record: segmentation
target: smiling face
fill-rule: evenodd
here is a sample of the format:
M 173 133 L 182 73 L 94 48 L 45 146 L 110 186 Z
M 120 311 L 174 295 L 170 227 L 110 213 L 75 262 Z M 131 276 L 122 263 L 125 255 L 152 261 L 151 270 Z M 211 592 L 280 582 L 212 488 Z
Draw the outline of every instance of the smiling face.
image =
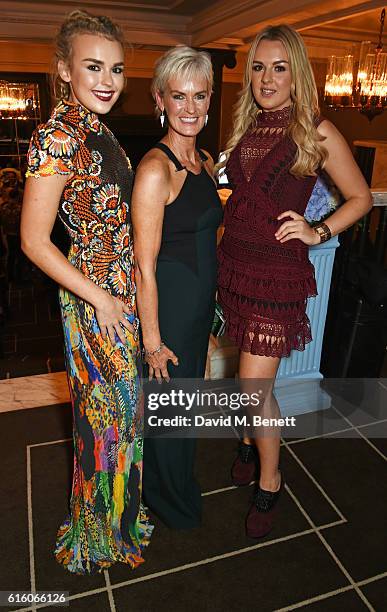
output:
M 282 42 L 263 39 L 258 45 L 254 56 L 252 72 L 252 92 L 256 102 L 265 111 L 273 111 L 283 109 L 291 104 L 291 91 L 292 77 L 290 69 L 288 54 Z
M 177 77 L 169 80 L 163 94 L 156 93 L 156 99 L 159 109 L 165 112 L 168 118 L 169 128 L 181 135 L 186 136 L 196 136 L 204 126 L 205 122 L 205 118 L 209 107 L 211 93 L 205 77 L 198 74 L 190 76 L 189 78 Z
M 124 86 L 124 76 L 123 72 L 124 52 L 121 44 L 117 41 L 109 40 L 99 35 L 85 34 L 77 34 L 72 41 L 72 53 L 68 65 L 61 60 L 58 64 L 58 71 L 63 81 L 69 82 L 71 90 L 71 101 L 82 105 L 92 112 L 99 114 L 104 114 L 108 113 L 118 98 Z

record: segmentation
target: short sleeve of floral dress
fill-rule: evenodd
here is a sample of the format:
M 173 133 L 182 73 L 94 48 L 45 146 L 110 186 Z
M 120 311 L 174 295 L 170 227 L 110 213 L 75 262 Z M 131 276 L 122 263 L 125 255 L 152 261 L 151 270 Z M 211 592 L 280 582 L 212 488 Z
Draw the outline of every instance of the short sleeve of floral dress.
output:
M 69 175 L 60 200 L 58 214 L 70 237 L 69 261 L 96 284 L 128 305 L 131 312 L 127 319 L 134 325 L 134 335 L 124 329 L 127 341 L 124 345 L 117 336 L 115 346 L 102 338 L 92 306 L 67 290 L 60 288 L 60 302 L 63 324 L 66 362 L 74 419 L 74 470 L 70 514 L 58 531 L 55 556 L 69 571 L 81 574 L 99 572 L 118 560 L 135 567 L 143 561 L 142 550 L 149 540 L 152 529 L 141 503 L 143 439 L 143 404 L 140 380 L 140 355 L 137 334 L 138 322 L 135 304 L 134 266 L 130 210 L 132 172 L 125 154 L 112 134 L 96 115 L 79 105 L 62 101 L 54 110 L 49 122 L 37 128 L 30 143 L 27 175 L 37 179 L 56 174 Z

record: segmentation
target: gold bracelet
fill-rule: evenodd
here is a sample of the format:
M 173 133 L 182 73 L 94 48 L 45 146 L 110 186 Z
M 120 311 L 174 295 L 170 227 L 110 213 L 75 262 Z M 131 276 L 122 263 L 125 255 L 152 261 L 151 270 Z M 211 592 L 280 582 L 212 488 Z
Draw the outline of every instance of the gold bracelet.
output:
M 323 243 L 331 239 L 331 232 L 329 227 L 323 222 L 322 222 L 313 227 L 313 228 L 320 238 L 320 243 Z

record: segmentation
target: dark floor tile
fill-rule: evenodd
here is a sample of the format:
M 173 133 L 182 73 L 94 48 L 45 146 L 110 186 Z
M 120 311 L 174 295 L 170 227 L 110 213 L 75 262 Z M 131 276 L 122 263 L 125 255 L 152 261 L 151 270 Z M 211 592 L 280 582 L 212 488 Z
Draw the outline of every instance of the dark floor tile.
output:
M 387 609 L 387 577 L 385 577 L 361 587 L 361 589 L 364 594 L 369 601 L 378 612 Z
M 202 438 L 197 441 L 196 466 L 195 471 L 202 490 L 204 492 L 213 490 L 225 487 L 232 486 L 231 477 L 231 467 L 236 455 L 238 447 L 238 440 L 235 438 L 228 439 L 224 438 L 214 439 L 215 438 L 207 439 Z
M 32 471 L 32 502 L 35 550 L 36 582 L 37 590 L 65 590 L 73 594 L 105 586 L 104 574 L 89 576 L 81 576 L 70 573 L 56 562 L 53 552 L 58 528 L 67 516 L 69 496 L 71 490 L 72 470 L 72 443 L 64 443 L 32 448 L 31 459 Z
M 197 477 L 203 492 L 225 487 L 231 486 L 231 467 L 236 455 L 238 444 L 238 440 L 218 439 L 199 439 L 198 443 L 197 456 Z M 310 514 L 311 518 L 319 525 L 332 522 L 340 518 L 336 512 L 292 456 L 286 448 L 281 448 L 281 467 L 285 480 L 301 503 Z M 209 457 L 211 464 L 211 469 L 209 469 Z M 293 447 L 297 449 L 298 444 Z
M 0 413 L 0 446 L 1 452 L 5 454 L 16 452 L 25 466 L 25 446 L 33 444 L 67 438 L 72 436 L 72 410 L 70 404 L 58 404 L 39 408 L 35 408 L 24 410 Z
M 387 385 L 384 379 L 337 379 L 329 381 L 333 387 L 331 391 L 333 406 L 354 425 L 365 425 L 381 419 L 387 418 Z
M 72 612 L 86 612 L 92 610 L 92 612 L 111 612 L 111 608 L 108 597 L 107 593 L 101 593 L 92 595 L 70 600 L 69 604 L 69 608 L 65 607 L 61 608 L 56 607 L 51 609 L 58 611 L 64 611 L 69 610 Z M 132 610 L 128 605 L 126 612 L 130 612 Z
M 2 553 L 0 560 L 0 590 L 8 590 L 29 591 L 31 586 L 28 541 L 28 531 L 27 522 L 25 516 L 25 507 L 22 513 L 15 503 L 12 508 L 2 510 L 2 521 L 7 521 L 7 527 L 0 536 L 0 544 Z
M 342 518 L 340 516 L 315 485 L 311 479 L 294 458 L 291 453 L 294 449 L 297 453 L 298 444 L 289 446 L 291 450 L 285 448 L 281 448 L 280 462 L 281 468 L 285 481 L 306 511 L 317 526 L 333 522 Z
M 173 609 L 186 612 L 201 610 L 224 612 L 246 610 L 268 612 L 346 585 L 346 579 L 315 535 L 309 535 L 289 541 L 280 543 L 194 568 L 120 588 L 114 594 L 117 612 L 127 612 L 130 604 L 132 610 L 140 609 L 149 612 Z
M 324 531 L 324 536 L 346 568 L 356 581 L 387 571 L 387 562 L 385 553 L 387 542 L 387 536 L 384 528 L 387 502 L 387 464 L 363 439 L 324 439 L 304 442 L 293 447 L 298 456 L 348 519 L 348 523 Z
M 66 432 L 63 406 L 6 413 L 0 414 L 1 483 L 1 491 L 0 495 L 2 528 L 0 532 L 0 574 L 1 590 L 17 589 L 22 590 L 29 590 L 30 584 L 29 537 L 28 528 L 26 460 L 26 444 L 30 443 L 39 442 L 45 439 L 56 439 L 61 436 L 71 435 L 71 415 L 70 419 L 70 427 Z M 46 489 L 42 498 L 42 503 L 47 505 L 48 509 L 52 511 L 50 491 Z M 44 472 L 50 467 L 46 465 Z M 40 533 L 36 535 L 38 542 Z
M 166 527 L 151 515 L 155 528 L 150 546 L 144 553 L 145 563 L 136 570 L 136 576 L 141 576 L 168 569 L 177 566 L 211 557 L 252 545 L 256 542 L 246 537 L 245 532 L 245 517 L 250 504 L 253 487 L 246 487 L 203 497 L 203 514 L 202 527 L 187 531 L 173 530 Z M 309 525 L 293 502 L 288 494 L 284 493 L 280 500 L 279 511 L 276 524 L 273 531 L 264 539 L 268 541 L 277 538 L 307 530 Z M 128 569 L 120 563 L 110 569 L 111 582 L 118 582 L 130 578 Z
M 309 604 L 304 604 L 301 609 L 304 609 L 308 612 L 361 612 L 369 609 L 359 596 L 354 589 L 322 600 L 321 601 Z
M 361 433 L 369 439 L 372 444 L 375 445 L 387 458 L 387 421 L 384 422 L 360 428 Z
M 60 610 L 65 611 L 69 610 L 73 611 L 86 612 L 90 610 L 94 612 L 111 612 L 112 609 L 106 592 L 101 592 L 101 593 L 79 597 L 69 600 L 67 607 L 63 605 L 61 606 L 57 605 L 47 606 L 39 609 L 45 611 L 54 612 Z M 3 609 L 7 612 L 17 612 L 16 607 L 6 607 Z M 33 608 L 26 608 L 24 604 L 23 607 L 18 609 L 28 610 L 28 612 L 33 611 Z M 23 590 L 30 591 L 30 588 Z M 128 612 L 129 612 L 130 608 L 128 608 Z
M 299 602 L 346 585 L 347 581 L 317 537 L 310 535 L 271 545 L 256 550 L 195 568 L 113 590 L 117 611 L 128 612 L 134 610 L 162 612 L 174 608 L 179 611 L 200 610 L 252 610 L 272 610 Z M 364 440 L 328 439 L 296 443 L 292 448 L 348 519 L 350 523 L 323 530 L 323 535 L 354 579 L 360 580 L 386 571 L 384 530 L 387 499 L 386 480 L 386 463 Z M 26 486 L 25 445 L 71 437 L 71 406 L 65 405 L 0 414 L 0 446 L 2 458 L 1 515 L 7 528 L 0 531 L 0 572 L 2 589 L 15 588 L 27 590 L 29 586 L 29 560 Z M 243 522 L 252 488 L 242 488 L 204 497 L 203 528 L 187 532 L 177 532 L 166 528 L 157 521 L 151 544 L 144 554 L 146 563 L 133 571 L 119 563 L 109 570 L 112 583 L 144 577 L 149 574 L 254 545 L 254 541 L 245 538 Z M 73 594 L 105 586 L 104 576 L 82 577 L 70 574 L 56 563 L 52 553 L 57 527 L 65 518 L 72 467 L 72 449 L 71 443 L 31 448 L 33 509 L 36 575 L 39 589 L 68 590 Z M 199 440 L 197 457 L 198 476 L 205 491 L 229 486 L 229 471 L 236 448 L 236 440 Z M 287 450 L 282 448 L 282 467 L 289 486 L 317 524 L 337 519 L 329 505 Z M 309 528 L 308 524 L 286 492 L 280 500 L 280 511 L 275 528 L 268 538 L 273 539 Z M 309 606 L 329 612 L 340 609 L 353 610 L 362 609 L 352 591 Z M 71 610 L 110 610 L 106 593 L 71 602 Z M 385 609 L 385 579 L 361 588 L 377 611 Z
M 309 440 L 292 446 L 292 449 L 349 520 L 363 520 L 367 509 L 371 510 L 376 520 L 384 515 L 384 504 L 387 498 L 387 483 L 386 479 L 387 463 L 362 438 L 352 439 L 340 439 L 329 437 L 329 438 Z M 371 508 L 369 502 L 371 498 L 374 502 Z
M 326 437 L 329 439 L 357 439 L 361 439 L 361 436 L 359 432 L 354 428 L 350 428 L 350 426 L 349 425 L 349 429 L 345 431 L 342 431 L 337 433 L 333 433 L 330 435 Z
M 293 439 L 325 435 L 340 430 L 345 429 L 349 427 L 348 423 L 341 417 L 337 413 L 332 407 L 328 409 L 295 416 L 295 420 L 296 426 L 282 429 L 282 437 L 288 439 L 289 441 Z
M 1 520 L 0 539 L 0 590 L 30 590 L 30 579 L 29 546 L 28 531 L 26 461 L 25 447 L 18 445 L 17 433 L 9 429 L 2 430 L 3 421 L 0 417 L 1 480 L 0 499 L 1 506 L 0 511 Z M 7 449 L 3 443 L 5 436 L 13 441 Z

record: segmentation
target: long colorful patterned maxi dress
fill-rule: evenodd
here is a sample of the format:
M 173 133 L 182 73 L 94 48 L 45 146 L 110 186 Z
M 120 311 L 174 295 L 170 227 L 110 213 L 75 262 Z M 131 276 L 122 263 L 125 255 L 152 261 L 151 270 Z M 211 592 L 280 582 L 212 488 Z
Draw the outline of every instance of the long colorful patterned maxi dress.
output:
M 93 306 L 64 289 L 59 290 L 63 324 L 67 370 L 73 409 L 74 469 L 70 516 L 59 529 L 54 556 L 70 571 L 81 574 L 99 572 L 118 560 L 134 567 L 143 562 L 142 549 L 148 543 L 152 529 L 141 503 L 143 436 L 143 408 L 140 381 L 140 356 L 137 336 L 138 320 L 136 314 L 132 236 L 129 216 L 132 174 L 127 158 L 112 134 L 97 117 L 81 106 L 62 101 L 55 109 L 49 121 L 35 131 L 30 145 L 27 176 L 41 177 L 56 174 L 69 175 L 61 197 L 58 214 L 72 239 L 68 260 L 96 284 L 129 305 L 131 313 L 127 318 L 135 327 L 134 335 L 125 330 L 127 343 L 122 345 L 117 336 L 115 345 L 101 337 Z

